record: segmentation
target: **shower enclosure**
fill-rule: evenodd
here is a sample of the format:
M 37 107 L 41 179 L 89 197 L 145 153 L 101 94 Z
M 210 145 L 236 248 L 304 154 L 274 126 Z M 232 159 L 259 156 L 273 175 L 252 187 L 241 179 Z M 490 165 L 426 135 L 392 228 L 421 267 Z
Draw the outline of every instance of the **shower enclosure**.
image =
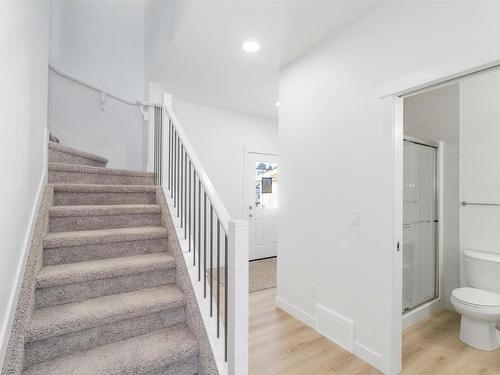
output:
M 437 184 L 437 144 L 405 136 L 404 144 L 403 163 L 404 172 L 403 213 L 403 314 L 438 297 L 438 243 L 437 239 L 438 233 Z

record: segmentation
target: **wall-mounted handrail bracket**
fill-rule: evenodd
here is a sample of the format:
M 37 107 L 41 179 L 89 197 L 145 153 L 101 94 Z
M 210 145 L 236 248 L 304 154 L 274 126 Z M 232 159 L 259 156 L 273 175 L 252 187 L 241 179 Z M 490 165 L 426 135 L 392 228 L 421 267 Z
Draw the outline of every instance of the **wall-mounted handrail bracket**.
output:
M 105 108 L 106 94 L 104 91 L 101 91 L 100 96 L 100 110 L 103 111 L 104 111 Z

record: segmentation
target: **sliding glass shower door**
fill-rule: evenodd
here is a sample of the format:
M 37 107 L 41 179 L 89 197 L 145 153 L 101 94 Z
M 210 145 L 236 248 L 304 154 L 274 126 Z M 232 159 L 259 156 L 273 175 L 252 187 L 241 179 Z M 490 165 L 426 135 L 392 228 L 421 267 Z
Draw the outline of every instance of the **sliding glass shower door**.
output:
M 408 311 L 438 296 L 438 266 L 437 233 L 438 226 L 437 215 L 437 148 L 413 139 L 404 141 L 404 162 L 403 223 L 403 314 Z

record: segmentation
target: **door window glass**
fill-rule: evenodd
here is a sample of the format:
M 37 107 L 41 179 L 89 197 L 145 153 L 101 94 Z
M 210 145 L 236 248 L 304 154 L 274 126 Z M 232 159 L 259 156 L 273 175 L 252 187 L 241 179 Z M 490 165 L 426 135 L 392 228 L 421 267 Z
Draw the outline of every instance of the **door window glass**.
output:
M 278 209 L 278 165 L 275 163 L 261 161 L 255 163 L 255 209 Z

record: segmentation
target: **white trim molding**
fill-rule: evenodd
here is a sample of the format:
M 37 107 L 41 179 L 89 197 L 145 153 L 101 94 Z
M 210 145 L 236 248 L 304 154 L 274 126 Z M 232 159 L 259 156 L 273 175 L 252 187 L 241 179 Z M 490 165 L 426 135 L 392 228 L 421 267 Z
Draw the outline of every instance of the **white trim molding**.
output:
M 293 304 L 282 298 L 283 297 L 276 296 L 275 300 L 276 306 L 293 316 L 305 324 L 315 329 L 316 329 L 317 321 L 316 317 L 304 311 Z
M 3 363 L 6 354 L 17 305 L 24 276 L 25 269 L 32 241 L 33 234 L 42 200 L 45 186 L 47 182 L 48 154 L 48 146 L 49 132 L 46 127 L 43 141 L 44 141 L 43 167 L 38 186 L 34 202 L 30 215 L 30 217 L 21 249 L 21 256 L 17 265 L 16 270 L 15 283 L 11 293 L 6 311 L 6 316 L 0 329 L 0 341 L 1 345 L 0 352 L 0 363 Z
M 370 364 L 382 372 L 384 371 L 384 366 L 381 355 L 368 347 L 359 342 L 355 341 L 354 346 L 353 354 L 355 355 L 364 361 Z

